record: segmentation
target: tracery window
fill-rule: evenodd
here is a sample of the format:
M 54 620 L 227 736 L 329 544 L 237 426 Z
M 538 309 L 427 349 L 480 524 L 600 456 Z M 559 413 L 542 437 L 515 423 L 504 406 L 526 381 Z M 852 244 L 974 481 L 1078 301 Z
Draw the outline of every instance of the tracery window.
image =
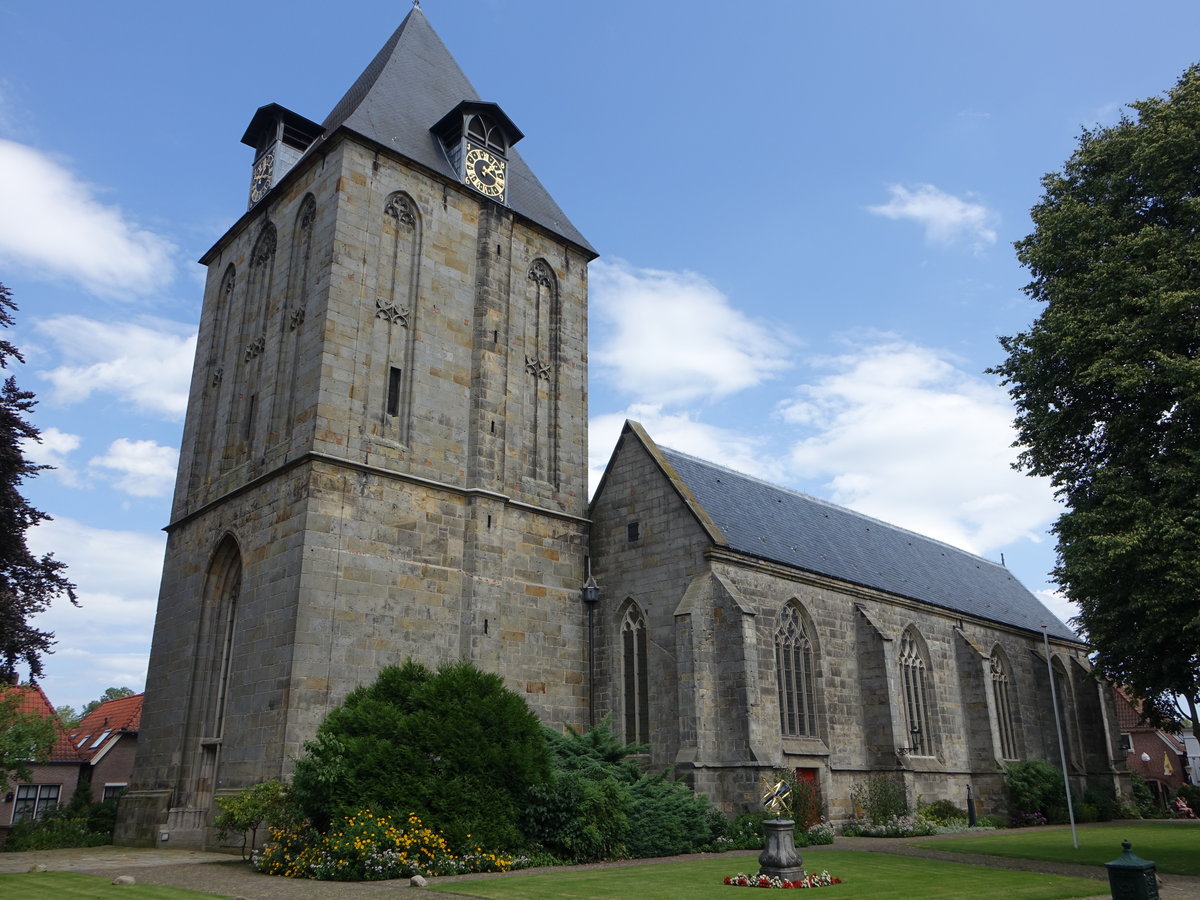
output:
M 1014 723 L 1011 681 L 1007 664 L 998 648 L 992 654 L 990 664 L 994 704 L 999 733 L 1001 756 L 1005 759 L 1019 759 L 1019 753 L 1016 728 Z
M 795 602 L 789 602 L 782 609 L 774 639 L 778 697 L 780 711 L 781 733 L 786 736 L 817 737 L 812 642 L 806 632 L 800 608 Z
M 901 637 L 899 661 L 910 753 L 915 756 L 933 756 L 933 735 L 930 725 L 930 699 L 931 693 L 929 668 L 913 628 L 908 628 Z
M 647 646 L 645 620 L 641 610 L 635 603 L 629 602 L 621 622 L 623 677 L 624 734 L 627 743 L 648 743 L 649 736 Z

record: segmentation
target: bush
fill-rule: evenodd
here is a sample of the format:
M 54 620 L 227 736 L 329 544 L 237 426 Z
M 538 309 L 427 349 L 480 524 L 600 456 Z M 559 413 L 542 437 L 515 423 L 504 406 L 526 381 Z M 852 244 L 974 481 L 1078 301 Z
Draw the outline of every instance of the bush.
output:
M 855 786 L 851 791 L 851 799 L 855 808 L 855 817 L 872 825 L 885 823 L 908 816 L 907 792 L 903 784 L 889 776 L 884 774 L 874 774 Z
M 220 811 L 214 822 L 219 840 L 225 840 L 231 832 L 241 833 L 242 837 L 242 854 L 244 859 L 247 846 L 255 847 L 258 828 L 265 822 L 269 826 L 280 827 L 298 820 L 300 816 L 287 788 L 276 779 L 243 789 L 233 796 L 217 798 L 216 805 Z
M 629 801 L 628 790 L 610 775 L 594 776 L 579 770 L 559 770 L 548 785 L 536 787 L 531 793 L 531 802 L 526 811 L 525 832 L 528 838 L 563 861 L 580 862 L 617 858 L 627 855 L 624 836 L 628 828 L 627 808 Z
M 823 822 L 809 827 L 806 832 L 806 841 L 808 845 L 825 845 L 834 843 L 835 837 L 835 833 L 833 827 L 827 823 Z
M 505 851 L 525 846 L 526 840 L 519 824 L 537 789 L 546 786 L 551 777 L 550 756 L 542 726 L 522 698 L 505 688 L 500 677 L 482 672 L 469 663 L 447 664 L 434 673 L 412 661 L 403 666 L 383 668 L 374 684 L 355 689 L 340 706 L 331 711 L 296 766 L 292 790 L 300 808 L 318 830 L 327 829 L 333 821 L 365 808 L 403 814 L 414 813 L 446 835 L 454 846 L 465 846 L 469 835 L 480 844 Z
M 881 837 L 893 837 L 897 838 L 933 835 L 937 833 L 937 826 L 920 816 L 894 815 L 883 821 L 852 820 L 842 827 L 842 834 L 846 836 Z
M 628 808 L 629 830 L 626 841 L 630 857 L 645 858 L 695 852 L 712 843 L 714 837 L 710 815 L 711 807 L 706 797 L 696 794 L 685 784 L 667 779 L 665 775 L 642 775 L 629 789 L 630 803 Z
M 272 875 L 339 881 L 385 880 L 416 875 L 439 876 L 492 871 L 507 871 L 525 861 L 479 850 L 457 856 L 451 853 L 444 836 L 423 824 L 416 815 L 399 822 L 386 815 L 378 815 L 369 810 L 362 810 L 333 822 L 327 832 L 322 833 L 304 824 L 271 829 L 271 843 L 252 855 L 252 865 L 257 871 Z
M 110 845 L 115 821 L 117 800 L 113 799 L 100 802 L 91 802 L 88 784 L 82 784 L 67 804 L 35 820 L 26 819 L 14 824 L 3 850 L 10 852 Z
M 1114 786 L 1111 780 L 1107 781 L 1094 780 L 1089 781 L 1083 795 L 1083 803 L 1094 808 L 1098 821 L 1111 821 L 1121 817 L 1122 808 Z
M 1065 794 L 1062 773 L 1041 759 L 1008 764 L 1005 769 L 1005 783 L 1010 815 L 1015 826 L 1063 822 L 1067 820 Z M 1036 816 L 1041 816 L 1045 821 L 1035 822 Z
M 954 820 L 968 821 L 967 811 L 957 806 L 951 801 L 942 799 L 922 807 L 919 811 L 920 815 L 938 825 L 945 825 Z
M 773 816 L 764 812 L 745 812 L 726 822 L 714 842 L 713 850 L 762 850 L 764 845 L 763 821 Z
M 1131 776 L 1131 783 L 1133 803 L 1141 818 L 1162 818 L 1165 814 L 1160 805 L 1156 802 L 1152 791 L 1142 776 L 1134 771 Z

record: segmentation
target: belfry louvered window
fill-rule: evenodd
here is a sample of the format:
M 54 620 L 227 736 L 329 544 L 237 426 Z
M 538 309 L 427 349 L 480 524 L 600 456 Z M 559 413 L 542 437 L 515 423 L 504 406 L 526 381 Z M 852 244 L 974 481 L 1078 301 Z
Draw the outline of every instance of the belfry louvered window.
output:
M 1003 759 L 1019 759 L 1019 754 L 1016 729 L 1014 723 L 1011 681 L 1006 663 L 997 650 L 991 656 L 991 671 L 993 698 L 999 733 L 1001 754 Z
M 812 643 L 807 635 L 799 607 L 794 603 L 787 603 L 781 612 L 779 626 L 775 633 L 775 656 L 781 728 L 783 736 L 817 737 Z
M 627 743 L 645 744 L 649 741 L 647 646 L 645 620 L 640 608 L 630 601 L 621 622 L 623 669 L 624 736 Z
M 899 662 L 910 753 L 915 756 L 933 756 L 932 732 L 930 725 L 930 680 L 929 668 L 913 631 L 909 629 L 903 634 L 900 644 Z

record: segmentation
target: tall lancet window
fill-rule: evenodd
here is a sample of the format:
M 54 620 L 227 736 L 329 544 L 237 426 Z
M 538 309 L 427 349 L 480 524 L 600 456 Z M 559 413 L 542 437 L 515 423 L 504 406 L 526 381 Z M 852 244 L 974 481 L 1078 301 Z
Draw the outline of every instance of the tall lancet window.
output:
M 649 739 L 647 644 L 645 621 L 642 611 L 633 601 L 628 601 L 620 626 L 622 651 L 624 726 L 624 736 L 627 743 L 647 743 Z
M 793 600 L 784 606 L 779 616 L 779 625 L 775 633 L 775 659 L 782 735 L 787 736 L 817 737 L 812 642 L 807 634 L 799 605 Z
M 1019 751 L 1013 711 L 1013 692 L 1008 664 L 998 646 L 992 653 L 990 661 L 993 698 L 999 733 L 1001 755 L 1003 759 L 1019 759 Z
M 232 410 L 236 415 L 236 428 L 230 439 L 242 442 L 244 449 L 249 451 L 256 434 L 257 422 L 262 406 L 259 395 L 266 380 L 262 376 L 263 357 L 267 350 L 267 335 L 277 238 L 275 226 L 267 222 L 261 231 L 251 253 L 248 287 L 244 305 L 240 338 L 240 351 L 238 389 Z
M 299 350 L 314 279 L 312 256 L 313 228 L 316 216 L 316 204 L 313 195 L 309 193 L 303 200 L 296 218 L 292 237 L 288 289 L 285 301 L 283 328 L 283 344 L 277 363 L 276 385 L 281 395 L 274 413 L 273 441 L 288 440 L 296 414 L 296 362 L 300 354 Z
M 377 277 L 372 348 L 377 367 L 373 379 L 372 421 L 379 422 L 382 433 L 407 443 L 410 422 L 413 362 L 418 296 L 421 220 L 416 202 L 404 192 L 395 192 L 386 199 L 383 209 Z
M 561 317 L 556 277 L 544 259 L 534 261 L 528 273 L 528 296 L 525 348 L 525 368 L 529 384 L 529 476 L 558 486 L 558 367 Z
M 902 634 L 900 644 L 899 663 L 908 737 L 912 755 L 919 756 L 932 756 L 934 752 L 930 703 L 932 694 L 929 667 L 916 632 L 911 627 Z

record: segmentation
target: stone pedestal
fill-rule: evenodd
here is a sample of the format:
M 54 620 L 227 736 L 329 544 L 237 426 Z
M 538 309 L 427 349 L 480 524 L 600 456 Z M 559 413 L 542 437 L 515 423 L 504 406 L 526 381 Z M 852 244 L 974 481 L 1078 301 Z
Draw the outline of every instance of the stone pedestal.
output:
M 760 873 L 787 880 L 799 879 L 805 875 L 801 857 L 794 844 L 794 821 L 786 819 L 773 819 L 764 821 L 764 849 L 759 857 Z

